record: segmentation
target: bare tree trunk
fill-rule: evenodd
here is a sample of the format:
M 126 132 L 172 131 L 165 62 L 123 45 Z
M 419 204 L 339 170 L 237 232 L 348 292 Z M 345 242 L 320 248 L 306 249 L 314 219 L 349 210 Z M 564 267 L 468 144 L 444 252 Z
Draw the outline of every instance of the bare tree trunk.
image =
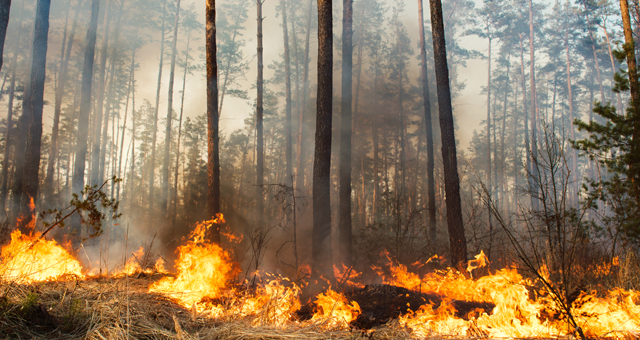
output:
M 100 185 L 102 181 L 100 174 L 100 152 L 103 115 L 103 109 L 105 86 L 106 67 L 110 17 L 109 4 L 110 0 L 106 0 L 105 3 L 104 28 L 104 34 L 100 53 L 99 76 L 97 83 L 98 86 L 96 98 L 96 110 L 93 121 L 94 126 L 92 138 L 93 139 L 91 170 L 91 185 Z
M 339 213 L 338 220 L 340 262 L 350 268 L 352 264 L 352 227 L 351 204 L 351 173 L 352 167 L 351 163 L 352 151 L 352 97 L 353 41 L 353 0 L 343 0 L 343 19 L 342 42 L 342 79 L 341 126 L 339 176 Z
M 614 59 L 611 47 L 608 31 L 604 22 L 601 26 L 603 29 L 607 43 L 608 50 L 613 74 L 616 72 Z M 620 93 L 617 93 L 618 108 L 621 112 L 623 107 Z
M 148 182 L 149 188 L 149 203 L 148 205 L 150 214 L 153 210 L 154 197 L 155 170 L 156 148 L 157 138 L 160 92 L 162 84 L 162 75 L 164 60 L 165 27 L 166 5 L 166 0 L 163 0 L 163 6 L 161 32 L 160 55 L 158 76 L 154 114 L 154 126 L 152 133 L 151 158 Z
M 172 212 L 171 216 L 172 220 L 172 224 L 170 225 L 175 225 L 177 212 L 178 192 L 178 177 L 179 169 L 180 151 L 182 132 L 182 125 L 184 108 L 184 104 L 186 84 L 186 77 L 188 73 L 189 59 L 190 31 L 188 31 L 187 38 L 187 43 L 185 53 L 185 63 L 181 97 L 181 101 L 178 133 L 176 155 L 176 163 L 174 175 L 173 201 L 172 206 Z
M 4 213 L 6 210 L 6 203 L 8 195 L 9 179 L 9 159 L 13 136 L 12 137 L 13 114 L 14 106 L 13 102 L 14 98 L 16 78 L 17 62 L 18 55 L 20 51 L 20 40 L 23 30 L 22 20 L 17 23 L 19 28 L 14 52 L 12 60 L 12 74 L 8 96 L 7 119 L 7 129 L 5 137 L 5 152 L 2 164 L 0 197 L 0 211 Z M 22 12 L 24 7 L 24 3 L 22 0 L 18 13 L 18 18 L 21 18 Z M 0 238 L 3 237 L 0 233 Z
M 125 114 L 123 124 L 123 131 L 121 136 L 119 157 L 118 158 L 118 166 L 117 177 L 121 179 L 121 174 L 123 154 L 123 148 L 127 122 L 128 115 L 129 99 L 133 86 L 133 82 L 135 70 L 135 60 L 137 48 L 139 27 L 136 27 L 135 37 L 133 41 L 133 46 L 130 69 L 130 76 L 125 107 Z M 117 192 L 116 196 L 119 201 L 120 197 L 120 181 L 117 184 Z M 132 105 L 132 117 L 135 109 Z M 128 153 L 127 156 L 128 159 Z
M 638 155 L 640 152 L 640 96 L 635 53 L 634 47 L 633 34 L 631 27 L 627 0 L 620 0 L 621 11 L 622 17 L 626 49 L 625 47 L 626 56 L 629 72 L 629 84 L 631 99 L 631 107 L 633 114 L 633 130 L 630 155 L 633 155 L 630 166 L 630 172 L 632 179 L 633 188 L 636 201 L 640 206 L 640 177 L 638 167 Z
M 530 150 L 533 163 L 531 168 L 530 183 L 530 187 L 532 191 L 532 206 L 534 210 L 539 210 L 538 189 L 536 182 L 538 179 L 537 152 L 537 128 L 538 116 L 537 97 L 535 77 L 535 58 L 534 41 L 533 18 L 532 0 L 529 0 L 529 20 L 530 36 L 529 40 L 530 48 L 530 77 L 531 99 L 531 150 Z
M 207 71 L 207 99 L 208 137 L 207 141 L 208 149 L 207 175 L 208 179 L 208 192 L 207 209 L 208 215 L 213 217 L 220 212 L 220 171 L 219 148 L 219 124 L 218 101 L 218 72 L 216 50 L 215 0 L 206 0 L 206 49 Z M 211 242 L 220 243 L 220 230 L 217 228 L 210 232 Z
M 46 59 L 49 24 L 50 0 L 37 0 L 31 73 L 28 90 L 23 99 L 23 111 L 24 121 L 27 125 L 26 150 L 19 150 L 15 152 L 24 152 L 25 156 L 23 180 L 21 184 L 20 214 L 21 218 L 17 226 L 23 228 L 28 225 L 34 215 L 30 208 L 30 201 L 37 205 L 38 198 L 39 176 L 41 153 L 42 125 L 42 117 L 44 102 L 44 88 L 46 75 Z
M 6 33 L 9 21 L 10 14 L 11 0 L 1 0 L 0 3 L 0 70 L 2 69 L 3 63 L 3 55 Z
M 418 0 L 419 12 L 419 25 L 420 39 L 421 61 L 422 90 L 424 104 L 424 117 L 426 133 L 427 147 L 427 196 L 428 224 L 427 229 L 430 242 L 435 242 L 436 236 L 436 216 L 435 193 L 434 164 L 434 150 L 433 133 L 428 73 L 426 47 L 424 25 L 423 0 Z
M 173 116 L 173 92 L 175 73 L 179 22 L 180 6 L 180 0 L 177 0 L 176 7 L 176 11 L 172 49 L 170 72 L 168 95 L 168 105 L 165 138 L 165 145 L 163 167 L 162 189 L 161 196 L 161 213 L 166 216 L 168 206 L 169 176 L 171 135 L 171 131 Z
M 256 182 L 256 210 L 255 215 L 257 227 L 262 227 L 264 217 L 263 196 L 264 174 L 264 148 L 263 125 L 263 53 L 262 6 L 264 0 L 256 0 L 257 8 L 257 20 L 258 24 L 257 29 L 257 53 L 258 63 L 257 90 L 256 113 L 256 134 L 257 138 L 256 151 L 256 173 L 257 177 Z
M 285 106 L 286 133 L 285 140 L 286 145 L 285 154 L 285 166 L 286 166 L 284 183 L 287 185 L 292 185 L 292 119 L 291 115 L 292 111 L 291 92 L 291 80 L 290 59 L 289 40 L 287 24 L 286 7 L 285 0 L 281 0 L 281 5 L 283 25 L 283 30 L 284 46 L 285 50 L 284 54 L 285 70 Z
M 331 216 L 330 182 L 332 127 L 332 95 L 333 83 L 332 79 L 333 63 L 333 49 L 332 0 L 318 0 L 318 65 L 317 108 L 313 180 L 313 222 L 312 255 L 312 277 L 317 280 L 322 276 L 330 280 L 334 277 L 332 265 Z
M 92 0 L 90 24 L 87 33 L 82 78 L 81 99 L 78 122 L 78 127 L 75 162 L 73 177 L 73 193 L 79 194 L 84 188 L 85 184 L 84 180 L 86 161 L 86 155 L 88 150 L 89 116 L 91 105 L 91 98 L 94 62 L 99 6 L 100 0 Z M 77 218 L 73 220 L 74 243 L 79 243 L 81 231 L 80 226 L 80 220 Z
M 430 0 L 430 6 L 435 63 L 439 109 L 440 113 L 439 117 L 441 129 L 442 147 L 442 153 L 444 168 L 445 185 L 447 212 L 447 220 L 450 240 L 451 260 L 453 265 L 457 267 L 462 265 L 467 259 L 467 248 L 461 209 L 459 179 L 457 163 L 457 154 L 456 150 L 454 124 L 452 112 L 451 99 L 446 51 L 445 37 L 441 0 Z
M 304 131 L 305 133 L 304 125 L 307 106 L 307 96 L 309 72 L 309 60 L 310 38 L 312 16 L 313 0 L 309 0 L 308 13 L 307 27 L 305 44 L 303 76 L 303 83 L 302 108 L 299 114 L 299 131 L 298 140 L 297 159 L 298 163 L 296 168 L 296 183 L 295 187 L 297 192 L 304 193 L 306 192 L 304 185 L 305 173 L 304 163 L 305 153 L 304 146 L 305 136 Z
M 84 0 L 78 0 L 78 2 L 74 16 L 71 30 L 67 40 L 66 23 L 63 35 L 63 41 L 61 55 L 61 62 L 59 74 L 58 85 L 56 88 L 54 108 L 54 117 L 51 138 L 51 143 L 49 153 L 49 158 L 47 164 L 47 170 L 44 185 L 44 195 L 45 201 L 49 201 L 53 192 L 53 178 L 54 166 L 58 161 L 59 146 L 58 144 L 59 128 L 62 100 L 66 83 L 68 66 L 74 40 L 79 14 L 81 11 Z
M 491 150 L 491 53 L 492 41 L 491 36 L 488 36 L 488 64 L 487 68 L 488 72 L 487 85 L 487 132 L 486 136 L 487 150 L 487 164 L 486 168 L 487 176 L 487 187 L 489 191 L 489 195 L 492 196 L 493 189 L 492 182 Z M 487 213 L 488 213 L 489 233 L 489 253 L 488 255 L 491 259 L 491 242 L 493 230 L 492 217 L 490 207 Z
M 565 32 L 565 42 L 566 60 L 567 80 L 567 84 L 569 107 L 569 114 L 571 125 L 571 139 L 575 141 L 575 130 L 573 122 L 574 121 L 573 106 L 573 96 L 571 78 L 571 65 L 570 61 L 569 40 L 568 29 Z M 575 149 L 572 149 L 571 153 L 572 157 L 572 173 L 574 181 L 574 192 L 570 201 L 572 201 L 574 206 L 577 204 L 578 186 L 578 180 L 580 177 L 577 172 L 577 153 Z

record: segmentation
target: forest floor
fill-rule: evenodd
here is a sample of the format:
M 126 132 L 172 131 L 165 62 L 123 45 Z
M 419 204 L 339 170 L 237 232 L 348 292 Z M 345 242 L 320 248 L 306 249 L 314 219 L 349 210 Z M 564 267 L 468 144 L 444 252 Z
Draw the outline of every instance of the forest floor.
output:
M 132 277 L 97 277 L 80 280 L 74 277 L 67 277 L 61 280 L 28 284 L 0 283 L 0 339 L 178 339 L 182 340 L 197 339 L 389 339 L 406 339 L 411 337 L 408 331 L 398 326 L 393 320 L 383 325 L 366 331 L 355 329 L 328 329 L 323 322 L 291 322 L 283 327 L 253 326 L 251 318 L 211 318 L 183 307 L 164 296 L 148 292 L 148 286 L 166 275 L 160 274 L 142 274 Z

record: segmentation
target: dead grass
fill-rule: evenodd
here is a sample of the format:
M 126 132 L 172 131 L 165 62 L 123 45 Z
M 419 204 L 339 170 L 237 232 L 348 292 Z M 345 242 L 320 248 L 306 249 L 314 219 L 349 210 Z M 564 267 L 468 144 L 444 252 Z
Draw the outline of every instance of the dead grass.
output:
M 250 325 L 253 317 L 216 319 L 188 310 L 161 295 L 149 293 L 148 288 L 151 283 L 161 278 L 161 273 L 127 278 L 113 278 L 103 277 L 80 280 L 74 277 L 67 277 L 63 280 L 33 284 L 0 283 L 0 338 L 11 339 L 176 339 L 184 340 L 199 339 L 332 339 L 376 339 L 385 340 L 410 338 L 410 334 L 392 323 L 366 333 L 356 330 L 327 330 L 323 322 L 292 322 L 284 328 Z

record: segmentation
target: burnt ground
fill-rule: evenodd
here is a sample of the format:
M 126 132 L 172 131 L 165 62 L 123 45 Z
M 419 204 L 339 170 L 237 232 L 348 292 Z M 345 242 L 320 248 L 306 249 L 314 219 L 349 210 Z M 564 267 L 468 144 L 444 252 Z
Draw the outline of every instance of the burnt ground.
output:
M 357 302 L 361 309 L 362 313 L 351 324 L 353 327 L 361 329 L 370 329 L 384 324 L 391 320 L 407 314 L 411 311 L 417 311 L 422 305 L 432 305 L 434 309 L 441 305 L 443 299 L 440 295 L 422 293 L 395 286 L 379 284 L 367 285 L 363 288 L 346 288 L 343 293 L 348 300 Z M 456 300 L 450 302 L 456 310 L 456 316 L 463 319 L 468 320 L 470 313 L 474 313 L 483 312 L 490 313 L 495 306 L 494 304 L 483 302 L 484 303 Z M 312 303 L 302 307 L 298 313 L 299 318 L 303 320 L 311 318 L 316 305 Z

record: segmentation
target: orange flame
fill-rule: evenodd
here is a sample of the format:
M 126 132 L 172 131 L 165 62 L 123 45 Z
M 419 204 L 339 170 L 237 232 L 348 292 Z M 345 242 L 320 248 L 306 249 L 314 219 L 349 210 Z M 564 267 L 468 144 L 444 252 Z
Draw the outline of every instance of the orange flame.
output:
M 326 322 L 326 328 L 344 328 L 348 327 L 349 323 L 356 319 L 361 312 L 360 307 L 356 301 L 349 302 L 343 294 L 335 292 L 330 288 L 324 293 L 320 293 L 317 297 L 316 303 L 317 307 L 317 311 L 312 318 L 313 321 L 321 321 Z

